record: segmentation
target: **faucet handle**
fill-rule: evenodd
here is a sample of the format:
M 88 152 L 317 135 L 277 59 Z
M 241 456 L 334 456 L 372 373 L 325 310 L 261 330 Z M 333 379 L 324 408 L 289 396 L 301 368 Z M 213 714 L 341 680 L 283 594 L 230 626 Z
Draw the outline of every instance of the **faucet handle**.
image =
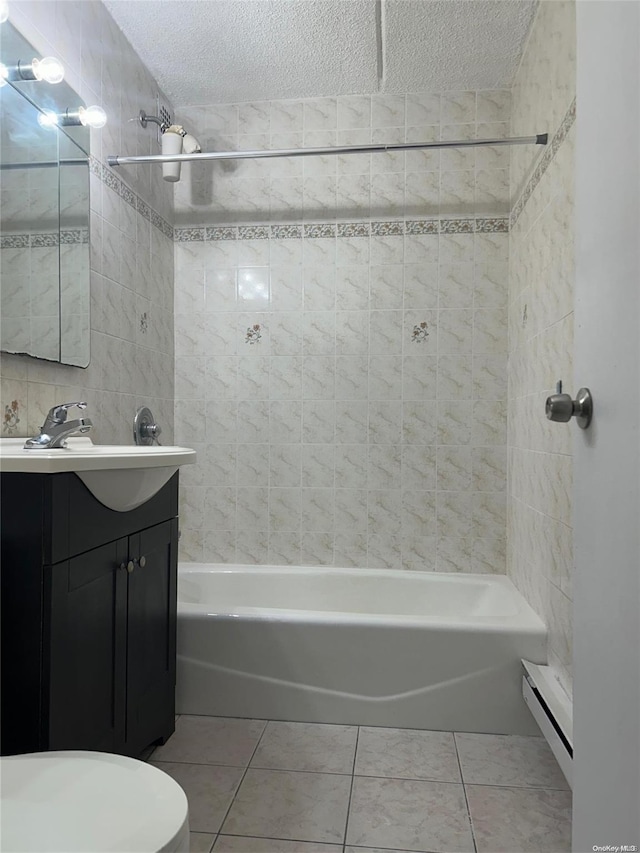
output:
M 48 414 L 45 423 L 64 424 L 67 418 L 67 413 L 69 409 L 76 407 L 82 410 L 87 409 L 87 403 L 81 401 L 59 404 L 51 409 Z

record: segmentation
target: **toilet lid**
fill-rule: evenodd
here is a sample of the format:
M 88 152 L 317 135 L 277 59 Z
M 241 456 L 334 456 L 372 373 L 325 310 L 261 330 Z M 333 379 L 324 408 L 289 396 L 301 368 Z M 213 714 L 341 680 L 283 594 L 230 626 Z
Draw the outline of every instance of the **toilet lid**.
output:
M 13 756 L 0 759 L 1 802 L 0 823 L 2 850 L 41 853 L 59 851 L 66 853 L 155 853 L 175 850 L 179 841 L 188 830 L 188 805 L 184 791 L 172 778 L 157 768 L 134 759 L 106 753 L 75 751 L 60 751 Z

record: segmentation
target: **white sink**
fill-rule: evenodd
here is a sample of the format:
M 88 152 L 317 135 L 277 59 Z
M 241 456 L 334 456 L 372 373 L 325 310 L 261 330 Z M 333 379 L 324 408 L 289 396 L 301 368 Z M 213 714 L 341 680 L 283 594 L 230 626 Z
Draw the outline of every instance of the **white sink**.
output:
M 0 472 L 47 473 L 75 472 L 96 498 L 108 508 L 122 512 L 136 508 L 156 494 L 181 465 L 196 463 L 196 452 L 190 448 L 175 446 L 142 446 L 96 445 L 87 437 L 68 438 L 67 447 L 49 450 L 34 449 L 24 450 L 24 439 L 0 439 Z

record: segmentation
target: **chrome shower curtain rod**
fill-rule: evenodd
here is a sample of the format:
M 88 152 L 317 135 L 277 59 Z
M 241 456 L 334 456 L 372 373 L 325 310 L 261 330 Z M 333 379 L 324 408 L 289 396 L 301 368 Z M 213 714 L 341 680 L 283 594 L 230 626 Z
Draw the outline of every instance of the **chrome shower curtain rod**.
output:
M 495 139 L 467 140 L 459 140 L 432 142 L 385 144 L 375 144 L 356 146 L 345 146 L 321 148 L 211 152 L 185 154 L 124 156 L 112 155 L 107 157 L 107 163 L 111 167 L 144 163 L 194 162 L 239 159 L 253 159 L 323 155 L 357 154 L 447 148 L 462 148 L 488 146 L 523 145 L 533 144 L 546 145 L 548 141 L 548 133 L 532 136 Z

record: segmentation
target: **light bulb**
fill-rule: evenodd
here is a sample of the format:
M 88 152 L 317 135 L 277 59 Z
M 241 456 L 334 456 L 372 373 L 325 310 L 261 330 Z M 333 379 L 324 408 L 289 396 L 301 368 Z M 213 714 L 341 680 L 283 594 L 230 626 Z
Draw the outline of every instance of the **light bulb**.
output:
M 6 65 L 0 62 L 0 88 L 4 86 L 7 82 L 9 77 L 9 71 Z
M 60 61 L 53 57 L 44 57 L 42 60 L 34 59 L 32 63 L 32 70 L 34 75 L 37 80 L 47 82 L 51 84 L 55 84 L 61 82 L 64 77 L 64 67 Z
M 57 126 L 59 122 L 58 116 L 55 112 L 48 110 L 38 113 L 37 120 L 40 126 L 44 128 L 49 129 Z
M 0 0 L 0 23 L 4 23 L 8 19 L 9 13 L 8 4 L 7 0 Z
M 100 106 L 94 105 L 86 108 L 81 107 L 79 110 L 79 118 L 82 125 L 97 129 L 104 127 L 107 122 L 107 114 Z
M 81 126 L 89 127 L 98 129 L 104 127 L 107 121 L 107 117 L 105 111 L 100 107 L 95 105 L 87 108 L 82 106 L 75 110 L 66 109 L 63 113 L 58 114 L 48 111 L 42 111 L 42 117 L 38 119 L 41 125 L 49 127 L 55 124 L 62 127 Z

